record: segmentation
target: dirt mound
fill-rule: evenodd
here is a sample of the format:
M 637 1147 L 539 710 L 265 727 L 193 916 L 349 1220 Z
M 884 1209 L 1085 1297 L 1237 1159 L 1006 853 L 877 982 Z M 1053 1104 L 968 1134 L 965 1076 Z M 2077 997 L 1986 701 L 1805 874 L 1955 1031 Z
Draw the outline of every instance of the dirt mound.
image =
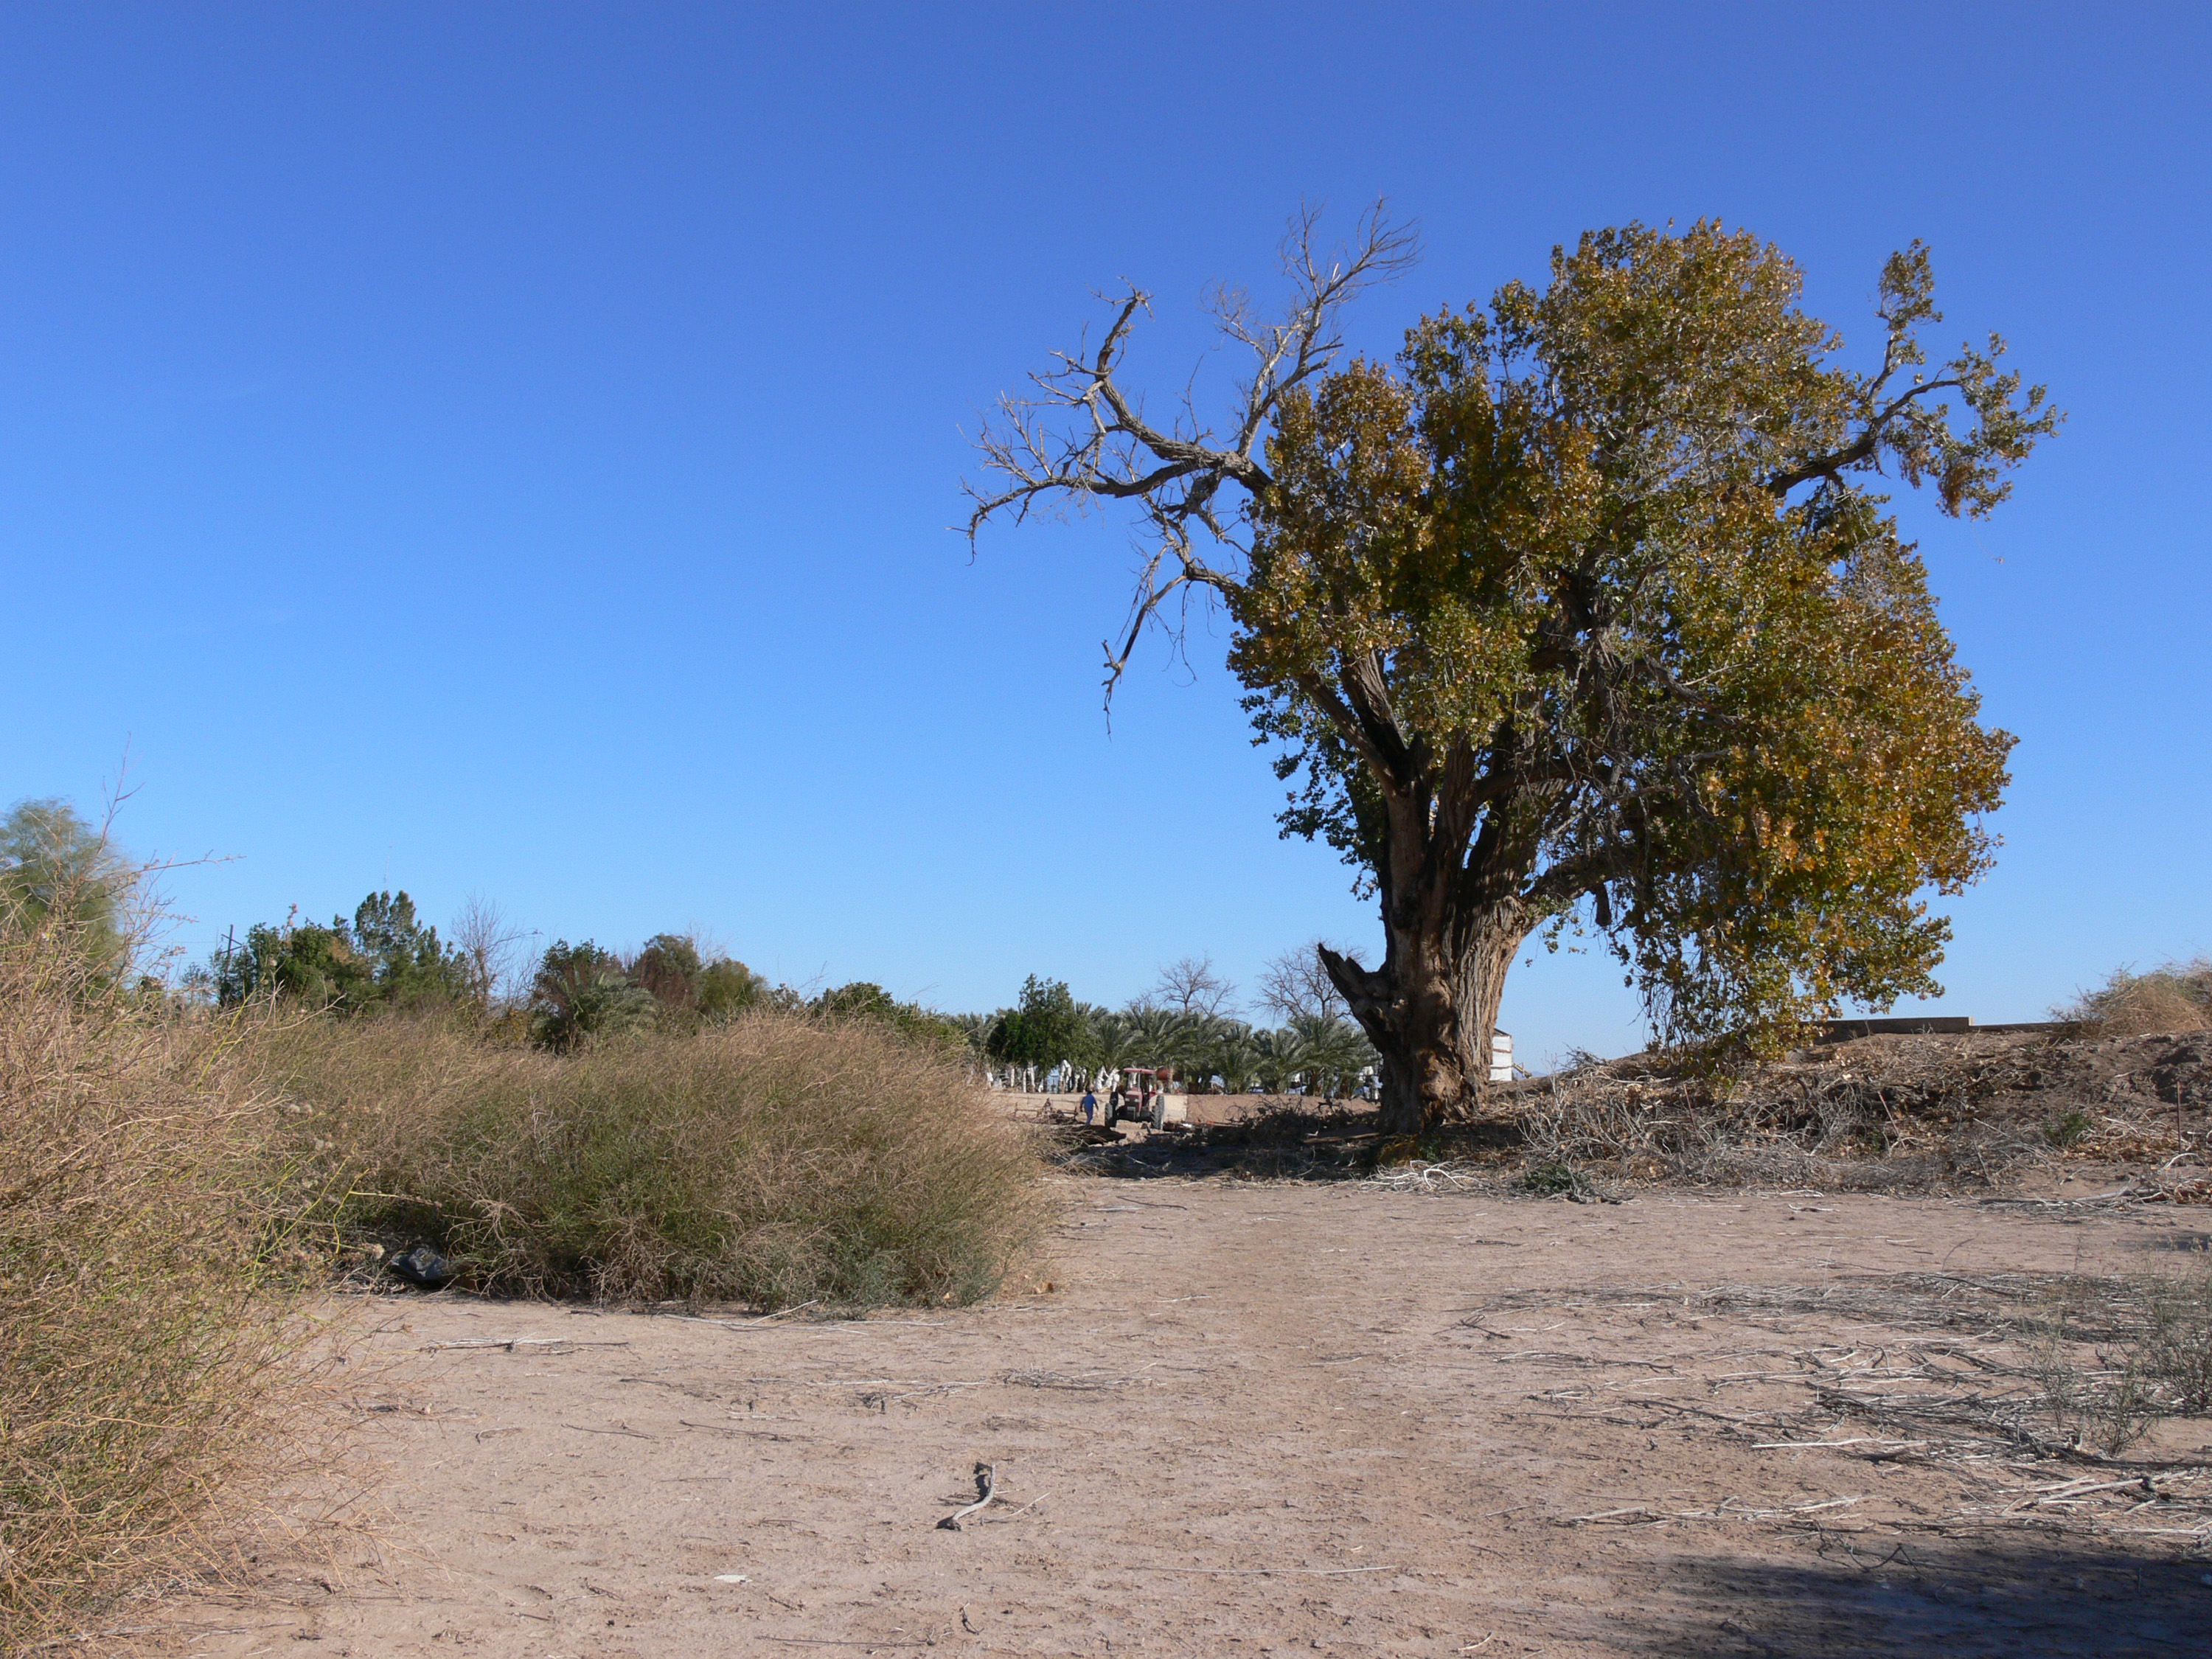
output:
M 1816 1185 L 1893 1188 L 1991 1186 L 2073 1163 L 2145 1176 L 2163 1170 L 2203 1188 L 2207 1103 L 2212 1100 L 2212 1035 L 2191 1033 L 2079 1039 L 2051 1033 L 1969 1033 L 1873 1036 L 1805 1049 L 1741 1076 L 1716 1078 L 1670 1066 L 1659 1056 L 1636 1056 L 1516 1086 L 1502 1101 L 1528 1146 L 1553 1158 L 1630 1175 L 1759 1182 L 1775 1177 Z

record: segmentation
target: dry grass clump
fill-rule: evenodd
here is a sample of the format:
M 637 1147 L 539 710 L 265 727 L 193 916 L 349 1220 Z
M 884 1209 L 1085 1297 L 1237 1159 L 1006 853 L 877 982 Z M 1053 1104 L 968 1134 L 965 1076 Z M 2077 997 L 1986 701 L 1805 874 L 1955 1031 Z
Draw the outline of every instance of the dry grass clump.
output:
M 151 1573 L 206 1557 L 258 1474 L 269 1474 L 288 1437 L 280 1419 L 300 1382 L 287 1356 L 291 1302 L 283 1279 L 299 1267 L 279 1220 L 283 1177 L 266 1156 L 272 1112 L 221 1084 L 227 1024 L 186 1018 L 109 982 L 61 926 L 0 915 L 0 1651 L 12 1651 L 59 1620 Z
M 2106 1037 L 2212 1030 L 2212 959 L 2200 957 L 2186 963 L 2171 962 L 2141 975 L 2124 969 L 2116 969 L 2103 986 L 2082 992 L 2072 1003 L 2053 1009 L 2054 1017 L 2075 1024 L 2085 1033 Z
M 2069 1278 L 2033 1303 L 2021 1322 L 2035 1339 L 2030 1369 L 2044 1390 L 2044 1403 L 2056 1425 L 2079 1443 L 2116 1453 L 2166 1416 L 2212 1416 L 2212 1273 L 2179 1278 L 2143 1276 L 2107 1280 Z
M 301 1024 L 271 1036 L 262 1053 L 269 1077 L 300 1107 L 318 1155 L 354 1182 L 346 1222 L 395 1243 L 434 1243 L 452 1257 L 460 1282 L 484 1290 L 636 1299 L 740 1300 L 760 1304 L 968 1303 L 988 1295 L 1037 1235 L 1041 1219 L 1037 1161 L 1020 1131 L 985 1109 L 957 1063 L 865 1018 L 834 1022 L 762 1011 L 695 1036 L 630 1036 L 565 1057 L 489 1044 L 462 1030 L 402 1019 Z

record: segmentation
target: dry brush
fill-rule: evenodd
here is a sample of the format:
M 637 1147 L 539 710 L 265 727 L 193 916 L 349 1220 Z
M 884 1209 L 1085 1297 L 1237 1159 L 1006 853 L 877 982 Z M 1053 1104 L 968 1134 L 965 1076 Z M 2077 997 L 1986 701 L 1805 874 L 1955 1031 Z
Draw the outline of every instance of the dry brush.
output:
M 64 928 L 25 926 L 0 924 L 0 1652 L 155 1576 L 216 1563 L 256 1491 L 287 1465 L 306 1371 L 288 1361 L 298 1346 L 295 1295 L 315 1257 L 289 1218 L 302 1210 L 298 1174 L 277 1157 L 274 1109 L 239 1083 L 232 1063 L 234 1026 L 179 1012 L 95 969 Z
M 271 1035 L 261 1061 L 331 1178 L 350 1187 L 337 1218 L 347 1229 L 396 1246 L 430 1242 L 449 1255 L 461 1283 L 483 1291 L 635 1299 L 734 1300 L 780 1307 L 815 1299 L 854 1306 L 895 1302 L 968 1303 L 989 1295 L 1038 1234 L 1038 1161 L 1022 1130 L 988 1110 L 958 1059 L 875 1022 L 756 1012 L 692 1036 L 619 1037 L 564 1057 L 484 1041 L 463 1029 L 427 1021 L 313 1022 Z

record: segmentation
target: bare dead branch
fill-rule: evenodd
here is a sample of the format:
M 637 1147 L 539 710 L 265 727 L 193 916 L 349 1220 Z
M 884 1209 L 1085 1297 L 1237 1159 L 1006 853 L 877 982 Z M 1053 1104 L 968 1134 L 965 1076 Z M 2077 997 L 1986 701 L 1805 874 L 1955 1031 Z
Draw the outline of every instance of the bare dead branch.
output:
M 1271 484 L 1256 453 L 1285 394 L 1328 369 L 1345 349 L 1339 321 L 1343 307 L 1364 288 L 1401 273 L 1418 259 L 1419 241 L 1412 228 L 1391 223 L 1380 201 L 1362 217 L 1349 245 L 1325 251 L 1317 240 L 1321 210 L 1306 205 L 1292 218 L 1278 257 L 1292 295 L 1279 319 L 1262 319 L 1242 289 L 1217 289 L 1208 305 L 1224 337 L 1253 353 L 1251 373 L 1237 385 L 1222 438 L 1200 418 L 1188 386 L 1176 420 L 1162 427 L 1119 378 L 1134 323 L 1151 310 L 1152 295 L 1133 285 L 1107 302 L 1114 308 L 1094 349 L 1088 337 L 1030 376 L 1030 392 L 1002 396 L 975 440 L 985 472 L 995 483 L 963 486 L 972 505 L 966 530 L 970 544 L 994 517 L 1021 524 L 1033 511 L 1080 512 L 1104 501 L 1140 501 L 1146 551 L 1133 588 L 1127 625 L 1103 646 L 1107 703 L 1149 623 L 1180 637 L 1182 624 L 1163 615 L 1162 605 L 1176 591 L 1226 594 L 1236 591 L 1245 547 L 1237 537 L 1249 501 Z M 1246 499 L 1224 509 L 1224 486 L 1235 486 Z M 1202 544 L 1225 549 L 1225 561 L 1201 553 Z

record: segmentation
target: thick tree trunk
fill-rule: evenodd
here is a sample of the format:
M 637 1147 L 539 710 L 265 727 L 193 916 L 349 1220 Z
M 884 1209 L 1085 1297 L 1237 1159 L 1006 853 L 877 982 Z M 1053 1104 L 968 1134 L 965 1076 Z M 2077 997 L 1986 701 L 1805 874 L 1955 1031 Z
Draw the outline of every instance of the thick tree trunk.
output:
M 1486 1092 L 1491 1050 L 1504 981 L 1519 946 L 1540 917 L 1528 887 L 1542 851 L 1547 802 L 1561 786 L 1551 780 L 1517 787 L 1510 782 L 1522 745 L 1508 722 L 1480 749 L 1462 740 L 1437 750 L 1409 738 L 1397 723 L 1380 658 L 1369 655 L 1346 658 L 1334 687 L 1316 678 L 1299 684 L 1318 707 L 1333 709 L 1341 734 L 1358 749 L 1375 793 L 1359 822 L 1378 891 L 1386 943 L 1383 961 L 1372 970 L 1323 946 L 1320 959 L 1384 1060 L 1380 1129 L 1386 1137 L 1414 1135 L 1478 1114 Z
M 1448 1122 L 1469 1121 L 1479 1113 L 1486 1086 L 1492 1045 L 1506 975 L 1529 927 L 1520 904 L 1510 902 L 1471 916 L 1455 916 L 1448 904 L 1419 907 L 1427 925 L 1386 927 L 1388 944 L 1384 963 L 1370 971 L 1324 947 L 1322 959 L 1383 1060 L 1380 1130 L 1386 1137 L 1416 1135 Z

